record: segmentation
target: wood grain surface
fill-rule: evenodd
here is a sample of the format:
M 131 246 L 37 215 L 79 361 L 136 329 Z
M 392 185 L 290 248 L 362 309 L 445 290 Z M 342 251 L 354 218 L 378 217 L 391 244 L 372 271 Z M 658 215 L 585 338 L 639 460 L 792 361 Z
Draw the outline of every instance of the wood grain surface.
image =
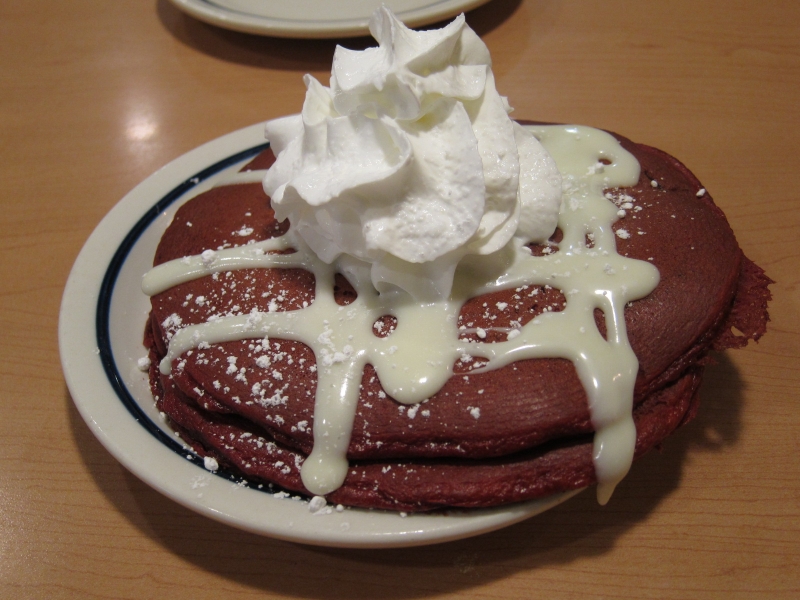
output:
M 800 305 L 798 123 L 800 113 L 800 3 L 744 1 L 494 0 L 466 16 L 492 51 L 498 86 L 521 118 L 595 125 L 664 149 L 690 166 L 727 214 L 742 247 L 774 280 L 770 331 L 759 344 L 719 356 L 706 375 L 698 419 L 636 465 L 608 505 L 600 508 L 589 491 L 541 516 L 491 534 L 438 546 L 403 550 L 351 551 L 306 547 L 259 537 L 207 520 L 161 496 L 126 471 L 97 442 L 74 408 L 60 366 L 57 342 L 58 305 L 71 266 L 91 230 L 128 190 L 167 162 L 202 143 L 246 125 L 298 111 L 304 94 L 301 76 L 308 71 L 326 82 L 336 41 L 272 39 L 223 30 L 185 16 L 166 1 L 0 1 L 0 303 L 0 598 L 188 599 L 303 598 L 728 598 L 800 598 Z M 359 49 L 371 44 L 365 38 L 338 42 Z

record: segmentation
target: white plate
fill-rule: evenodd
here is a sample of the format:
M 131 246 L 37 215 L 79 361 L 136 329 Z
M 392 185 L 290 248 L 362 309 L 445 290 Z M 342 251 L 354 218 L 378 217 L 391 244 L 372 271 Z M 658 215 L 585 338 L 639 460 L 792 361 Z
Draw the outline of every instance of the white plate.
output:
M 570 497 L 572 493 L 497 509 L 450 512 L 446 514 L 402 516 L 398 513 L 352 509 L 320 515 L 309 513 L 308 502 L 283 498 L 246 486 L 232 475 L 208 473 L 196 456 L 186 450 L 158 416 L 145 374 L 137 368 L 137 360 L 147 354 L 141 340 L 150 305 L 140 286 L 142 275 L 151 267 L 155 248 L 179 205 L 239 168 L 265 145 L 261 123 L 216 139 L 173 161 L 138 185 L 109 212 L 86 242 L 73 267 L 62 300 L 59 327 L 60 353 L 66 380 L 76 406 L 93 433 L 117 460 L 148 484 L 179 503 L 206 516 L 249 531 L 291 541 L 337 547 L 396 547 L 429 544 L 462 538 L 501 528 L 542 512 Z
M 312 38 L 350 37 L 368 35 L 368 22 L 374 10 L 386 3 L 407 26 L 416 27 L 439 21 L 484 4 L 489 0 L 260 0 L 170 0 L 180 9 L 201 20 L 224 28 L 251 33 L 282 37 Z

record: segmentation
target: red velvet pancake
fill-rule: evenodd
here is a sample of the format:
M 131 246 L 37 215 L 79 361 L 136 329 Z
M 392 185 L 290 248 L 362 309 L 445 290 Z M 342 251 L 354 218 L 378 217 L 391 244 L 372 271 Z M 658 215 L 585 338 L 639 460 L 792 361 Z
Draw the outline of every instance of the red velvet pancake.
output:
M 456 373 L 439 392 L 418 407 L 403 406 L 385 394 L 371 366 L 365 368 L 348 457 L 352 466 L 343 486 L 328 496 L 330 501 L 355 506 L 404 510 L 429 510 L 446 506 L 483 507 L 530 499 L 589 485 L 596 481 L 592 459 L 592 427 L 586 394 L 571 362 L 563 359 L 530 359 L 488 372 L 473 373 L 467 363 L 457 363 Z M 766 329 L 769 278 L 741 252 L 725 217 L 691 172 L 677 160 L 659 150 L 616 137 L 641 163 L 641 178 L 634 188 L 608 190 L 608 198 L 629 208 L 613 228 L 629 232 L 617 238 L 618 253 L 655 264 L 662 280 L 651 294 L 626 306 L 625 317 L 629 341 L 640 363 L 633 399 L 637 457 L 664 440 L 675 428 L 693 418 L 704 361 L 708 351 L 742 346 L 750 339 L 758 339 Z M 298 468 L 313 445 L 312 428 L 316 382 L 314 353 L 302 343 L 276 339 L 227 342 L 187 352 L 174 362 L 170 375 L 160 375 L 155 365 L 164 356 L 175 314 L 183 325 L 206 322 L 210 316 L 300 308 L 314 299 L 314 274 L 298 269 L 244 269 L 182 283 L 152 298 L 152 311 L 145 337 L 152 358 L 151 383 L 160 409 L 197 453 L 210 456 L 249 479 L 305 494 Z M 288 224 L 278 224 L 259 183 L 220 187 L 195 197 L 180 208 L 157 249 L 154 264 L 228 245 L 240 245 L 281 235 Z M 514 321 L 523 325 L 544 311 L 561 311 L 566 300 L 561 291 L 547 286 L 526 286 L 472 299 L 461 309 L 460 322 L 472 328 L 507 327 Z M 342 276 L 335 293 L 338 304 L 351 303 L 355 292 Z M 534 253 L 558 253 L 559 231 L 548 244 L 532 247 Z M 266 168 L 273 160 L 268 150 L 246 168 Z M 255 381 L 261 382 L 262 402 L 246 402 Z M 375 335 L 387 335 L 393 323 L 386 319 Z M 596 310 L 597 327 L 604 333 L 604 315 Z

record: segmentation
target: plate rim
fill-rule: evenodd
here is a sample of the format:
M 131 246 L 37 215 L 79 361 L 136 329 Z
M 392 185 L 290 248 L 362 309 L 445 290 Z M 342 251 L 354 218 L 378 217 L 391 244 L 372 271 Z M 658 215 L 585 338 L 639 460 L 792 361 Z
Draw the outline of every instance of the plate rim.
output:
M 359 18 L 343 19 L 339 21 L 305 21 L 275 17 L 268 17 L 232 10 L 216 4 L 208 0 L 170 0 L 171 3 L 184 12 L 204 22 L 227 29 L 252 34 L 289 38 L 321 39 L 365 36 L 369 35 L 368 25 L 371 13 Z M 398 17 L 409 27 L 418 27 L 437 22 L 473 9 L 491 0 L 438 0 L 427 4 L 420 8 L 397 12 Z
M 555 495 L 547 498 L 491 509 L 452 510 L 445 514 L 412 514 L 403 519 L 400 513 L 351 509 L 320 516 L 309 513 L 307 503 L 277 498 L 264 491 L 242 487 L 235 482 L 204 471 L 201 460 L 190 460 L 168 447 L 140 420 L 147 415 L 137 415 L 126 406 L 115 388 L 101 349 L 101 304 L 109 301 L 115 286 L 109 289 L 106 280 L 122 244 L 150 210 L 163 215 L 159 202 L 182 186 L 189 187 L 173 199 L 175 208 L 190 197 L 193 186 L 203 182 L 199 175 L 238 155 L 265 144 L 263 123 L 257 123 L 210 141 L 175 159 L 139 183 L 108 212 L 88 238 L 73 265 L 63 293 L 58 326 L 60 356 L 65 379 L 74 404 L 94 435 L 116 460 L 152 488 L 182 505 L 207 517 L 253 533 L 284 540 L 328 547 L 371 548 L 407 547 L 445 542 L 474 536 L 508 526 L 545 511 L 573 496 L 580 490 Z M 208 497 L 202 500 L 186 482 L 208 476 Z M 261 510 L 282 517 L 280 522 L 262 519 Z M 208 178 L 224 172 L 224 167 Z

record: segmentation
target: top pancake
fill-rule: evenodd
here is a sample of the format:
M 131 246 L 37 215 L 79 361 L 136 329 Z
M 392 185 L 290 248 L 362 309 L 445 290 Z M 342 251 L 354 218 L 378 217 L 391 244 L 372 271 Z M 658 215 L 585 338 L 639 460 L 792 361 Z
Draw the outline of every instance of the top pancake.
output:
M 633 204 L 613 228 L 626 231 L 617 237 L 618 253 L 655 264 L 662 278 L 654 293 L 627 306 L 625 315 L 629 339 L 640 365 L 635 390 L 635 404 L 679 377 L 704 354 L 721 332 L 736 293 L 743 257 L 728 223 L 708 194 L 698 197 L 701 184 L 681 163 L 660 151 L 616 136 L 641 163 L 641 177 L 636 187 L 607 191 L 618 205 Z M 400 405 L 384 395 L 372 368 L 366 368 L 348 457 L 369 459 L 454 456 L 493 457 L 529 448 L 553 439 L 592 432 L 586 395 L 571 363 L 562 359 L 525 360 L 495 371 L 470 373 L 468 364 L 456 364 L 457 373 L 440 392 L 416 409 Z M 176 386 L 206 410 L 237 413 L 260 425 L 281 442 L 307 453 L 311 448 L 315 385 L 313 352 L 301 343 L 271 339 L 266 349 L 256 340 L 224 343 L 186 354 L 172 366 Z M 212 315 L 245 314 L 255 310 L 293 310 L 314 300 L 314 275 L 297 269 L 237 270 L 181 284 L 154 297 L 152 319 L 157 344 L 163 354 L 167 318 L 176 314 L 183 325 L 206 322 Z M 285 232 L 285 225 L 277 223 L 259 184 L 241 184 L 212 189 L 182 205 L 158 246 L 154 264 L 212 249 L 267 239 Z M 507 290 L 469 301 L 461 312 L 460 321 L 473 327 L 502 327 L 517 319 L 522 325 L 544 310 L 561 310 L 565 297 L 557 290 L 533 286 L 524 290 Z M 353 293 L 347 282 L 341 279 L 336 300 L 343 305 Z M 251 401 L 254 382 L 261 383 L 261 403 Z M 255 167 L 267 166 L 272 160 L 267 150 Z M 558 252 L 556 243 L 533 251 Z M 263 355 L 270 357 L 268 367 L 255 361 Z M 599 329 L 604 332 L 603 314 L 596 314 Z

